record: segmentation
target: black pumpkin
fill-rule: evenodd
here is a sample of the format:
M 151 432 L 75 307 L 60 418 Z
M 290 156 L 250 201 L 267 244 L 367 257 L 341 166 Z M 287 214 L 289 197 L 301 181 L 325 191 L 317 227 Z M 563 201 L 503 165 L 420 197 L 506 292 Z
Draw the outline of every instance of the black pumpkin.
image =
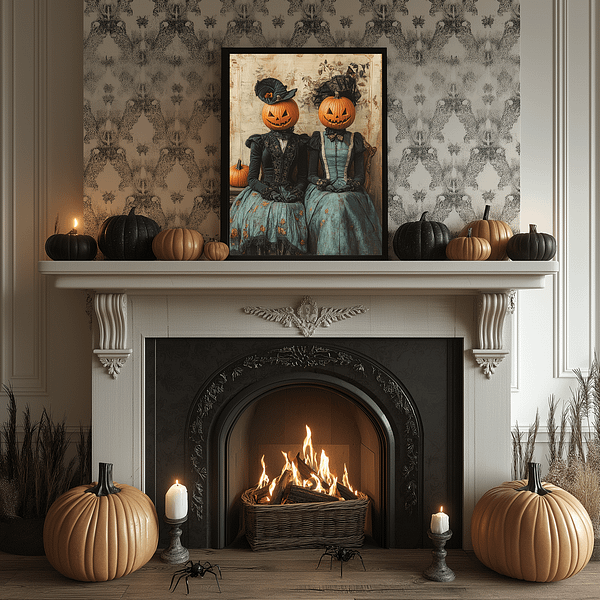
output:
M 394 252 L 399 259 L 404 260 L 446 260 L 445 249 L 452 236 L 446 225 L 440 222 L 426 220 L 427 211 L 424 211 L 419 221 L 405 223 L 399 227 L 394 236 L 393 243 Z
M 155 260 L 152 248 L 152 242 L 154 238 L 160 231 L 160 226 L 151 218 L 135 214 L 135 208 L 132 208 L 128 215 L 120 215 L 108 217 L 101 226 L 98 237 L 98 246 L 106 258 L 113 260 Z
M 556 255 L 556 240 L 552 235 L 545 233 L 538 233 L 537 228 L 535 224 L 530 224 L 530 229 L 528 233 L 520 233 L 515 235 L 509 239 L 506 250 L 508 257 L 514 261 L 545 261 L 550 260 Z
M 96 257 L 97 251 L 97 244 L 95 239 L 88 235 L 76 234 L 75 230 L 66 234 L 53 234 L 46 240 L 45 247 L 45 251 L 48 257 L 55 261 L 77 261 L 92 260 Z

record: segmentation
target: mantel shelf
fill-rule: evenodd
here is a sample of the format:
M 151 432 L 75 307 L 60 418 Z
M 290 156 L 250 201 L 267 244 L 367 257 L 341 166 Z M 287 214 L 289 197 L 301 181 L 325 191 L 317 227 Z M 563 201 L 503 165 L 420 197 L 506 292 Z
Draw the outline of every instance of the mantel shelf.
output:
M 43 275 L 50 276 L 57 288 L 92 290 L 98 292 L 115 292 L 139 295 L 195 294 L 200 295 L 231 293 L 347 293 L 385 295 L 410 294 L 446 294 L 473 295 L 481 292 L 544 288 L 548 277 L 558 272 L 558 262 L 529 262 L 389 261 L 228 261 L 199 261 L 192 262 L 80 261 L 39 261 L 39 270 Z

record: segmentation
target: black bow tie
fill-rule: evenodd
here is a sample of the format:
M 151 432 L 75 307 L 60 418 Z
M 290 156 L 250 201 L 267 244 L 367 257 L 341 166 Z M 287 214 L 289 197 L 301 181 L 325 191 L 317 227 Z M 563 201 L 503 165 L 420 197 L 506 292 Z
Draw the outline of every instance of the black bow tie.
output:
M 326 128 L 325 135 L 332 141 L 337 141 L 335 140 L 343 141 L 344 139 L 344 131 L 333 130 L 328 128 Z

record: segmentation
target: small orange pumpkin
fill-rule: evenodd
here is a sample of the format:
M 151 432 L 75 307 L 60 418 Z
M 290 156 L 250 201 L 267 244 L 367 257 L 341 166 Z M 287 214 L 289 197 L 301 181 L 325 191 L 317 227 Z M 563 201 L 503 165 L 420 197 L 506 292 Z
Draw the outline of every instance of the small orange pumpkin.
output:
M 296 124 L 299 118 L 299 109 L 297 103 L 292 98 L 271 104 L 264 104 L 262 111 L 262 118 L 265 125 L 272 130 L 285 130 L 291 128 Z
M 124 576 L 140 568 L 150 560 L 157 549 L 159 532 L 157 514 L 153 503 L 149 497 L 135 487 L 123 484 L 114 485 L 112 479 L 112 463 L 100 463 L 98 483 L 74 487 L 62 495 L 51 505 L 44 522 L 43 542 L 46 555 L 52 566 L 62 574 L 74 580 L 90 582 L 107 581 Z
M 339 96 L 339 92 L 336 91 L 334 96 L 329 96 L 324 99 L 319 106 L 318 115 L 320 122 L 325 126 L 336 130 L 345 129 L 351 125 L 355 121 L 356 111 L 355 106 L 351 100 L 344 96 Z
M 594 533 L 591 519 L 580 501 L 561 487 L 541 482 L 538 463 L 529 463 L 529 481 L 509 481 L 487 491 L 477 503 L 472 515 L 471 532 L 474 553 L 483 564 L 501 574 L 528 581 L 546 582 L 557 581 L 573 576 L 586 566 L 591 557 L 594 544 Z
M 474 237 L 484 238 L 489 241 L 491 248 L 491 252 L 488 260 L 505 260 L 507 256 L 506 248 L 509 240 L 513 234 L 512 230 L 506 222 L 499 220 L 493 220 L 489 218 L 491 206 L 487 204 L 484 211 L 483 219 L 474 221 L 465 226 L 462 230 L 459 235 L 464 236 L 470 227 L 472 229 Z
M 153 238 L 152 245 L 152 250 L 155 256 L 160 260 L 166 260 L 191 261 L 199 259 L 202 254 L 204 246 L 204 237 L 197 231 L 192 229 L 182 228 L 170 228 L 162 231 Z
M 472 229 L 468 229 L 466 237 L 461 235 L 451 240 L 446 247 L 446 255 L 449 260 L 482 261 L 487 260 L 491 252 L 491 248 L 490 244 L 486 239 L 472 236 Z
M 230 167 L 230 185 L 233 187 L 246 187 L 248 184 L 248 180 L 249 166 L 242 164 L 241 159 L 238 159 L 237 164 Z
M 204 247 L 204 256 L 209 260 L 216 261 L 220 261 L 224 260 L 228 257 L 229 253 L 229 249 L 228 245 L 223 242 L 217 241 L 207 241 Z

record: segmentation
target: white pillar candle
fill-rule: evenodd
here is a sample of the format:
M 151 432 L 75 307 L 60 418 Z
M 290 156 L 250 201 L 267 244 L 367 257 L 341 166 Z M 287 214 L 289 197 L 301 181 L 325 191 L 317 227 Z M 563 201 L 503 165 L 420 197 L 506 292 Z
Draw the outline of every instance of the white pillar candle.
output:
M 187 516 L 188 508 L 188 497 L 187 488 L 177 481 L 172 485 L 167 492 L 165 498 L 165 515 L 167 519 L 176 520 L 182 519 Z
M 432 533 L 439 534 L 445 533 L 450 529 L 449 524 L 449 516 L 443 512 L 443 507 L 440 507 L 440 511 L 438 513 L 432 514 L 430 528 Z

